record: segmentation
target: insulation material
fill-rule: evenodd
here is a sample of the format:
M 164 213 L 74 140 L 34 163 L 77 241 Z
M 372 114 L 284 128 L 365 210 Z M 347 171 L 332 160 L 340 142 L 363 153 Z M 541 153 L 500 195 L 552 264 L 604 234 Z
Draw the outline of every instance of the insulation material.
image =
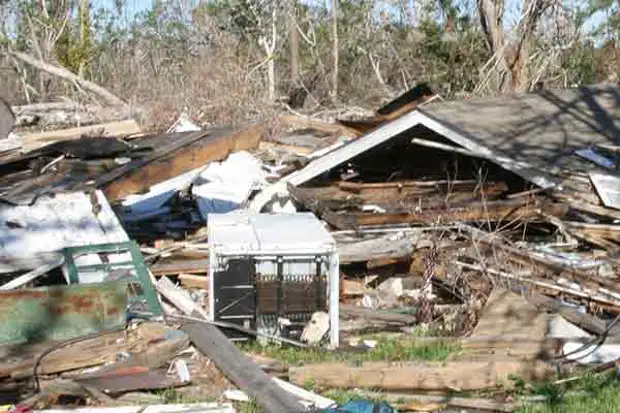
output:
M 601 200 L 606 207 L 620 209 L 620 177 L 608 174 L 596 172 L 590 172 L 589 176 Z
M 213 162 L 197 177 L 192 188 L 192 193 L 195 197 L 202 217 L 206 220 L 210 213 L 227 213 L 239 208 L 246 202 L 253 191 L 263 188 L 267 183 L 266 178 L 267 174 L 259 160 L 245 150 L 231 154 L 224 162 Z

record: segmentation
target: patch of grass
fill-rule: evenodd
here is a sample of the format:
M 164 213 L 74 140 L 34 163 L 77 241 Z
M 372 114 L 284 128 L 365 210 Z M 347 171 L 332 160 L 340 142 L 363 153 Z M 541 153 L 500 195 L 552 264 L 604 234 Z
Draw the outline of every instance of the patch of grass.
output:
M 160 398 L 163 404 L 186 404 L 216 401 L 213 399 L 209 400 L 204 398 L 197 397 L 185 394 L 186 393 L 181 392 L 174 388 L 170 388 L 162 390 L 156 393 Z
M 562 385 L 546 384 L 538 385 L 534 390 L 535 394 L 547 396 L 547 401 L 543 403 L 530 403 L 517 410 L 518 413 L 614 413 L 620 411 L 620 383 L 613 373 L 604 375 L 588 376 L 582 379 Z
M 235 408 L 236 411 L 240 413 L 263 413 L 264 409 L 254 401 L 253 400 L 249 402 L 239 402 L 234 404 Z
M 430 342 L 413 338 L 375 337 L 377 344 L 375 348 L 365 351 L 330 351 L 319 348 L 299 348 L 273 345 L 263 346 L 255 342 L 241 344 L 243 351 L 261 354 L 288 364 L 312 364 L 330 362 L 341 362 L 358 363 L 370 361 L 443 361 L 451 354 L 459 350 L 458 346 L 446 341 L 438 341 Z

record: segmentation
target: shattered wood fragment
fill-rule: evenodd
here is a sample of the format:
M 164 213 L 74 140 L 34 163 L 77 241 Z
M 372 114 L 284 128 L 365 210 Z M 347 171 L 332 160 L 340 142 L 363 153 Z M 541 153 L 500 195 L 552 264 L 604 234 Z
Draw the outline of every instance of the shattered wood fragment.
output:
M 411 363 L 394 365 L 382 362 L 366 363 L 358 367 L 338 363 L 322 364 L 314 364 L 289 368 L 289 376 L 292 382 L 301 386 L 308 382 L 312 382 L 317 386 L 328 388 L 357 388 L 401 391 L 414 391 L 418 390 L 429 391 L 471 391 L 495 388 L 502 386 L 509 387 L 514 384 L 512 377 L 518 377 L 523 380 L 532 381 L 549 379 L 557 375 L 553 365 L 534 360 L 499 360 L 497 361 L 452 361 L 445 363 Z
M 443 210 L 428 210 L 418 213 L 413 213 L 339 214 L 325 209 L 317 208 L 316 212 L 331 225 L 339 229 L 353 229 L 365 226 L 375 226 L 396 224 L 417 223 L 430 224 L 440 222 L 446 223 L 455 222 L 496 222 L 516 220 L 527 220 L 534 221 L 539 219 L 538 210 L 544 210 L 548 213 L 555 216 L 563 216 L 567 210 L 566 204 L 542 202 L 537 204 L 511 201 L 493 201 L 488 203 L 472 204 L 465 207 L 454 208 Z
M 296 127 L 300 129 L 311 129 L 329 134 L 340 134 L 344 136 L 356 136 L 356 132 L 348 127 L 335 123 L 329 123 L 314 119 L 292 115 L 283 115 L 278 118 L 283 124 Z
M 421 235 L 414 233 L 408 237 L 393 239 L 396 237 L 388 235 L 373 239 L 363 240 L 356 242 L 338 242 L 337 245 L 340 263 L 343 264 L 381 259 L 393 259 L 410 258 Z
M 519 249 L 508 245 L 508 243 L 494 235 L 475 229 L 476 241 L 493 247 L 508 253 L 522 262 L 542 267 L 580 283 L 584 286 L 595 290 L 599 287 L 605 287 L 612 291 L 616 291 L 620 292 L 618 285 L 615 281 L 595 276 L 581 269 L 564 265 L 555 261 L 549 260 L 535 252 L 524 249 Z
M 209 288 L 209 280 L 207 276 L 194 275 L 190 274 L 179 274 L 178 279 L 181 283 L 181 285 L 187 288 L 196 288 L 206 290 Z
M 105 137 L 119 137 L 136 134 L 141 132 L 139 125 L 132 119 L 120 121 L 73 128 L 36 133 L 25 134 L 21 135 L 24 143 L 23 150 L 27 152 L 34 150 L 57 141 L 78 139 L 84 136 L 91 136 L 100 138 Z
M 148 269 L 156 276 L 186 274 L 205 274 L 208 272 L 209 264 L 209 259 L 195 259 L 193 260 L 177 260 L 170 262 L 163 262 L 154 264 Z
M 125 350 L 124 345 L 120 346 L 115 344 L 124 337 L 124 332 L 119 330 L 118 332 L 83 341 L 67 347 L 61 348 L 43 358 L 38 369 L 39 374 L 48 375 L 83 368 L 95 366 L 113 361 L 117 353 Z M 36 358 L 43 351 L 58 342 L 45 342 L 35 345 L 19 345 L 20 353 L 19 357 L 15 357 L 15 346 L 8 346 L 0 347 L 0 357 L 3 361 L 0 365 L 0 377 L 11 377 L 15 379 L 19 379 L 31 377 Z
M 605 334 L 615 337 L 620 337 L 620 327 L 616 326 L 612 327 L 608 332 L 606 322 L 599 318 L 586 313 L 581 313 L 573 307 L 566 305 L 559 300 L 553 299 L 533 291 L 529 291 L 524 295 L 531 303 L 542 308 L 553 311 L 558 313 L 567 320 L 588 332 L 599 336 Z
M 391 313 L 378 311 L 361 307 L 355 307 L 355 306 L 340 304 L 340 315 L 345 316 L 360 317 L 364 319 L 383 322 L 403 324 L 416 324 L 417 320 L 415 316 L 411 315 Z

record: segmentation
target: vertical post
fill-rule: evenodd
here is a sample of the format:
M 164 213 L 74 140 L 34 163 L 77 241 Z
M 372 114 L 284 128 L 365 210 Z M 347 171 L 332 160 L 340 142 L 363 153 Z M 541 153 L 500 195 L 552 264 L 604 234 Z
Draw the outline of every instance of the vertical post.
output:
M 333 251 L 331 253 L 331 258 L 329 261 L 328 284 L 329 298 L 329 308 L 330 330 L 330 343 L 332 348 L 337 348 L 339 345 L 339 258 L 337 252 Z

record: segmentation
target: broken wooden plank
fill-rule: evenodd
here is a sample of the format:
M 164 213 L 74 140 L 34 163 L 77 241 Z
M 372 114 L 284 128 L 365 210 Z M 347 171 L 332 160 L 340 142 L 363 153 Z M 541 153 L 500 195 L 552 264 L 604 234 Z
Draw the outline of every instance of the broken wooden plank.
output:
M 310 118 L 293 115 L 283 115 L 278 118 L 283 124 L 301 129 L 311 129 L 330 134 L 339 134 L 345 136 L 355 136 L 357 135 L 356 131 L 337 123 L 330 123 Z
M 493 201 L 486 203 L 471 204 L 467 206 L 440 210 L 428 210 L 417 213 L 413 212 L 365 214 L 340 214 L 324 209 L 315 211 L 328 223 L 338 229 L 353 229 L 365 226 L 374 226 L 400 224 L 415 223 L 427 224 L 441 222 L 445 223 L 454 222 L 496 222 L 516 220 L 527 220 L 534 221 L 539 220 L 538 214 L 539 210 L 545 210 L 549 215 L 562 216 L 567 212 L 567 206 L 563 204 L 543 202 L 537 203 L 529 203 L 509 201 Z
M 339 257 L 339 262 L 342 264 L 357 262 L 362 262 L 377 259 L 396 258 L 411 257 L 414 251 L 421 234 L 412 233 L 406 237 L 398 237 L 394 235 L 387 235 L 373 239 L 363 240 L 356 242 L 338 242 L 337 246 Z
M 294 412 L 299 410 L 301 405 L 297 400 L 284 390 L 234 345 L 216 326 L 203 322 L 189 321 L 183 324 L 182 328 L 189 336 L 195 347 L 207 357 L 213 361 L 226 377 L 260 404 L 267 413 Z M 199 319 L 206 319 L 205 311 L 200 311 L 196 305 L 187 294 L 175 288 L 167 278 L 162 277 L 157 284 L 158 290 L 179 309 L 189 316 Z
M 407 324 L 417 324 L 417 318 L 412 315 L 400 314 L 383 312 L 371 309 L 342 304 L 340 306 L 340 315 L 345 316 L 360 317 L 367 320 L 377 321 L 390 323 Z
M 119 352 L 126 350 L 124 340 L 124 331 L 120 329 L 117 331 L 79 342 L 67 347 L 61 348 L 42 359 L 38 369 L 38 373 L 44 375 L 54 374 L 77 369 L 100 365 L 114 360 Z M 58 343 L 53 341 L 47 341 L 33 345 L 18 345 L 0 347 L 0 357 L 3 361 L 0 365 L 0 377 L 10 377 L 17 379 L 32 377 L 35 361 L 41 352 Z
M 544 309 L 556 312 L 570 322 L 590 333 L 600 336 L 607 333 L 609 336 L 620 337 L 620 326 L 614 326 L 608 331 L 606 322 L 599 318 L 586 313 L 580 313 L 574 308 L 564 304 L 559 300 L 551 298 L 530 290 L 525 294 L 525 298 L 533 304 Z
M 407 394 L 401 393 L 386 393 L 382 392 L 381 396 L 400 410 L 427 411 L 442 411 L 447 407 L 467 410 L 472 409 L 475 411 L 485 410 L 493 412 L 503 412 L 507 413 L 514 412 L 519 405 L 515 403 L 498 401 L 491 399 L 468 397 L 459 397 L 448 395 Z M 368 397 L 372 397 L 372 393 L 364 392 Z
M 309 382 L 324 388 L 358 388 L 403 391 L 414 391 L 418 390 L 429 391 L 471 391 L 495 388 L 500 386 L 511 387 L 514 383 L 512 378 L 516 377 L 528 381 L 544 380 L 556 376 L 556 369 L 551 365 L 537 360 L 500 360 L 496 361 L 452 361 L 444 363 L 422 363 L 392 364 L 383 362 L 365 363 L 358 367 L 337 363 L 313 364 L 289 368 L 289 376 L 292 382 L 299 385 Z
M 150 266 L 149 268 L 152 273 L 156 276 L 185 274 L 205 274 L 208 272 L 209 264 L 209 259 L 198 259 L 196 260 L 177 260 L 170 262 L 159 262 Z
M 126 120 L 92 125 L 73 128 L 35 133 L 30 133 L 21 135 L 23 142 L 23 151 L 31 151 L 57 141 L 78 139 L 85 135 L 89 136 L 104 137 L 120 137 L 140 133 L 141 129 L 135 120 L 131 119 Z
M 105 187 L 104 192 L 110 200 L 118 200 L 132 194 L 146 192 L 151 186 L 205 165 L 210 162 L 223 160 L 232 152 L 257 148 L 265 132 L 265 128 L 261 126 L 254 126 L 238 129 L 220 128 L 202 132 L 192 132 L 184 134 L 176 134 L 183 139 L 176 139 L 164 148 L 157 148 L 154 154 L 138 162 L 131 162 L 125 165 L 99 177 L 95 183 L 96 187 Z
M 572 199 L 562 198 L 569 203 L 570 208 L 575 209 L 573 210 L 581 211 L 607 218 L 613 220 L 620 219 L 620 211 L 615 210 L 598 205 L 588 203 Z
M 194 288 L 206 290 L 209 288 L 209 279 L 207 276 L 203 276 L 188 274 L 179 274 L 178 279 L 183 286 L 187 288 Z

